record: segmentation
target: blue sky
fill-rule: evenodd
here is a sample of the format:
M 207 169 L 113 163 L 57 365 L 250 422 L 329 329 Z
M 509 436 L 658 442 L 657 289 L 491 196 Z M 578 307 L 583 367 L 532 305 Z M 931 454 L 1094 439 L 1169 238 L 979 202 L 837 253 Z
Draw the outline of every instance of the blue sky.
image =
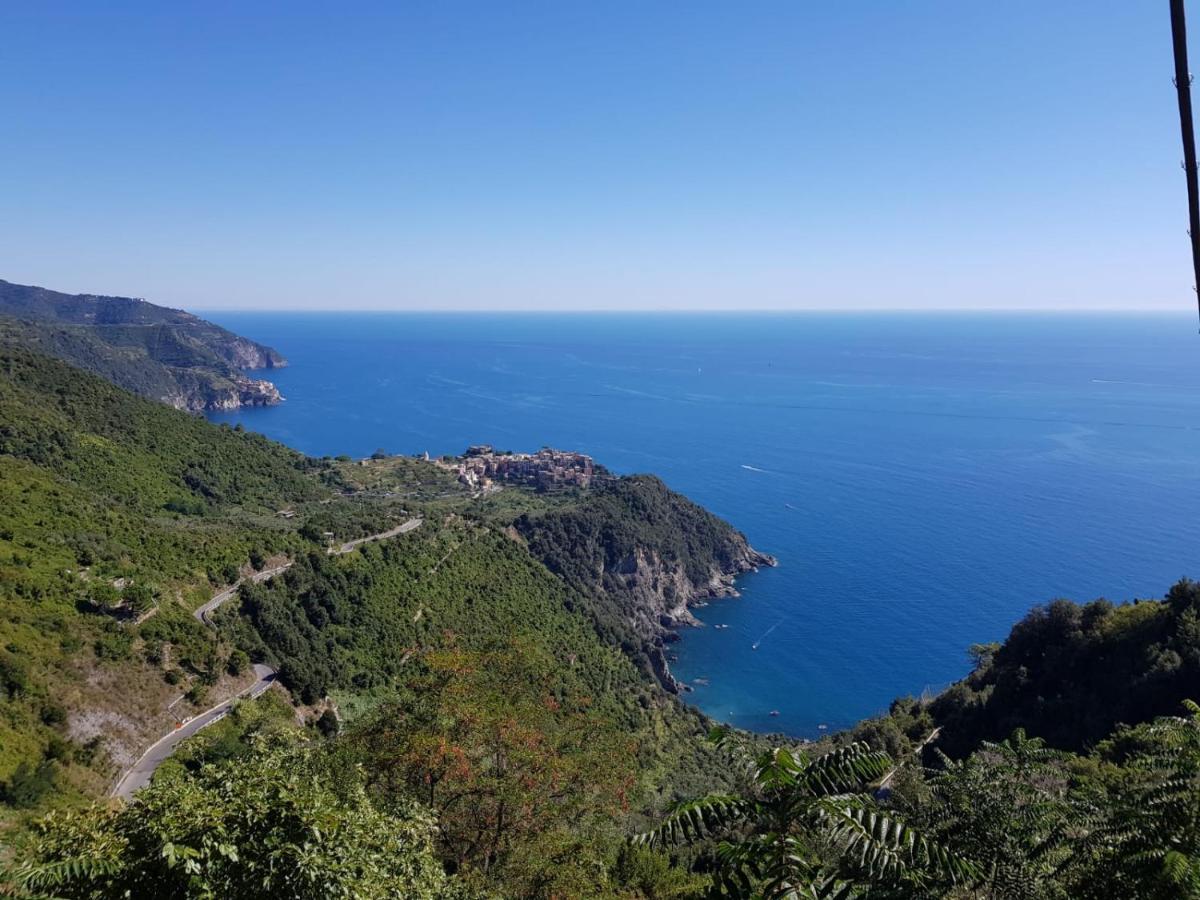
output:
M 193 308 L 456 309 L 1193 308 L 1167 6 L 1158 0 L 955 2 L 479 2 L 426 3 L 123 3 L 9 3 L 0 8 L 0 277 L 64 290 L 125 294 Z

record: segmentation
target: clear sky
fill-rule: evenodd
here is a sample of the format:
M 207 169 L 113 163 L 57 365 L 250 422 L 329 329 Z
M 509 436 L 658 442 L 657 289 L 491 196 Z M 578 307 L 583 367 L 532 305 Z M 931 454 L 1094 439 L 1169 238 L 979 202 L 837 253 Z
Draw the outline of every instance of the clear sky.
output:
M 71 3 L 0 3 L 0 278 L 75 292 L 116 293 L 192 308 L 456 309 L 1193 308 L 1166 0 L 870 0 L 514 2 L 328 3 Z M 1200 36 L 1200 3 L 1193 3 L 1193 31 Z

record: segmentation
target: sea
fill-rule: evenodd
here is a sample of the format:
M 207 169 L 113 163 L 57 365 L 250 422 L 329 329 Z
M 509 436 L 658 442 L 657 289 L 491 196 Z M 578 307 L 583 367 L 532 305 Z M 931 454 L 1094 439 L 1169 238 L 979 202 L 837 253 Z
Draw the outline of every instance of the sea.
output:
M 586 452 L 617 473 L 652 473 L 733 524 L 780 565 L 741 578 L 740 595 L 697 610 L 705 626 L 684 631 L 672 669 L 694 689 L 685 698 L 715 718 L 746 728 L 811 738 L 883 711 L 897 695 L 933 695 L 969 671 L 968 646 L 1001 639 L 1034 606 L 1056 598 L 1128 600 L 1161 596 L 1180 576 L 1200 576 L 1200 339 L 1193 316 L 1179 315 L 851 314 L 475 314 L 263 313 L 212 311 L 205 316 L 283 352 L 292 365 L 268 374 L 287 398 L 281 406 L 212 416 L 254 429 L 309 454 L 458 453 L 472 443 L 526 451 L 547 445 Z

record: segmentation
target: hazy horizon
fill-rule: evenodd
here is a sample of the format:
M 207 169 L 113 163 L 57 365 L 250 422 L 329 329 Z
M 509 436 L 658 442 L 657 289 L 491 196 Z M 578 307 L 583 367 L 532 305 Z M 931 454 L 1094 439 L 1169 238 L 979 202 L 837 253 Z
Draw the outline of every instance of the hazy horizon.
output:
M 1094 311 L 1194 309 L 1167 10 L 1156 5 L 1013 2 L 1002 8 L 926 0 L 896 9 L 767 3 L 744 9 L 707 1 L 684 8 L 533 3 L 511 10 L 480 3 L 435 6 L 366 4 L 349 17 L 303 2 L 280 12 L 263 7 L 132 4 L 115 11 L 79 3 L 14 5 L 0 12 L 6 43 L 0 74 L 7 137 L 0 156 L 7 215 L 0 218 L 0 278 L 62 291 L 143 297 L 161 305 L 203 310 L 514 311 Z

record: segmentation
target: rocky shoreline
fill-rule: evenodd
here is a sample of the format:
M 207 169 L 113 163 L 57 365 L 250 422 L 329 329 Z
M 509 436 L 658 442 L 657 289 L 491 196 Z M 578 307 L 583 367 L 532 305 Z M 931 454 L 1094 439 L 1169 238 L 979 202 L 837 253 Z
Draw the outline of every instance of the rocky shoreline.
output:
M 186 312 L 127 297 L 66 294 L 35 286 L 13 284 L 0 279 L 0 344 L 34 349 L 96 374 L 134 393 L 191 412 L 225 411 L 278 404 L 284 399 L 273 383 L 247 376 L 246 370 L 283 368 L 288 362 L 278 351 Z
M 179 389 L 170 391 L 160 399 L 165 403 L 178 409 L 196 413 L 223 411 L 232 411 L 243 408 L 272 406 L 283 402 L 284 398 L 276 386 L 270 381 L 245 377 L 226 379 L 213 375 L 210 379 L 206 374 L 188 373 L 186 377 L 179 377 Z
M 726 565 L 712 568 L 707 580 L 699 583 L 688 578 L 680 561 L 666 562 L 640 548 L 624 561 L 619 574 L 627 591 L 638 601 L 634 608 L 639 611 L 633 625 L 646 642 L 646 650 L 654 675 L 666 691 L 677 695 L 690 690 L 671 674 L 666 647 L 680 639 L 679 629 L 703 625 L 692 613 L 693 607 L 715 600 L 741 596 L 736 585 L 737 578 L 765 567 L 778 566 L 776 558 L 751 548 L 743 536 L 738 533 L 739 552 Z

